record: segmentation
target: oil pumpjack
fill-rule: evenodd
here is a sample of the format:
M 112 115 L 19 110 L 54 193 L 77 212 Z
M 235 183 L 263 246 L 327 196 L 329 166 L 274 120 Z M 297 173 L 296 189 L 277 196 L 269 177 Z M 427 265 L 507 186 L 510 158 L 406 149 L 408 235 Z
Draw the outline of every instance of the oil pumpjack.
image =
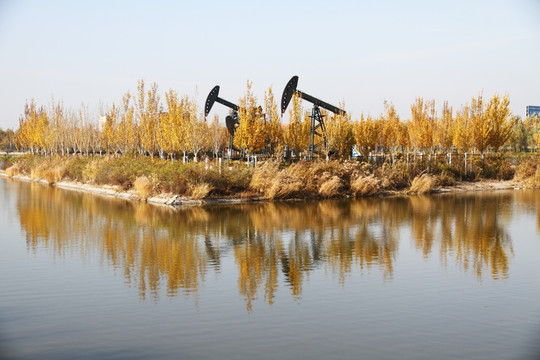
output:
M 323 117 L 325 117 L 321 114 L 320 107 L 321 107 L 336 114 L 345 115 L 345 111 L 297 89 L 298 80 L 298 76 L 293 76 L 286 85 L 281 98 L 281 116 L 285 113 L 287 107 L 295 93 L 301 98 L 310 102 L 314 105 L 310 116 L 311 120 L 311 127 L 309 140 L 308 157 L 311 161 L 316 148 L 323 144 L 327 147 L 327 135 L 326 128 Z M 322 141 L 315 144 L 315 135 L 322 137 Z M 321 132 L 317 131 L 320 129 Z
M 214 103 L 217 102 L 231 109 L 230 115 L 226 116 L 226 126 L 229 133 L 229 138 L 228 157 L 230 158 L 232 155 L 232 151 L 234 148 L 233 143 L 234 135 L 235 131 L 239 124 L 238 109 L 237 105 L 224 99 L 219 97 L 219 86 L 215 86 L 210 92 L 206 99 L 205 106 L 205 117 L 207 117 L 210 112 L 212 108 Z

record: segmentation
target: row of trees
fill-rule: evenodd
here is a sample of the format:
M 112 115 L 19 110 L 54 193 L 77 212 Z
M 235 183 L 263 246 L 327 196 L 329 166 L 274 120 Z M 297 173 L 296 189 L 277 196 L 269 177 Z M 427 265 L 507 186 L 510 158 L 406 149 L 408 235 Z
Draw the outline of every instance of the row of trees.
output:
M 14 139 L 20 149 L 44 153 L 137 153 L 171 158 L 192 154 L 195 158 L 203 152 L 212 152 L 215 156 L 227 146 L 229 134 L 216 114 L 210 123 L 204 118 L 195 101 L 187 96 L 180 97 L 175 90 L 165 92 L 165 109 L 155 83 L 147 90 L 143 80 L 139 80 L 136 97 L 126 92 L 119 105 L 114 103 L 97 118 L 92 118 L 84 105 L 76 111 L 64 109 L 62 102 L 53 102 L 47 107 L 38 107 L 32 99 L 26 106 Z M 393 152 L 408 150 L 427 152 L 456 150 L 462 152 L 477 151 L 482 153 L 490 149 L 496 151 L 508 143 L 520 150 L 539 146 L 540 136 L 538 118 L 521 119 L 510 115 L 509 97 L 495 94 L 486 102 L 481 93 L 456 112 L 445 102 L 439 115 L 434 100 L 428 101 L 418 97 L 411 107 L 411 118 L 407 122 L 400 119 L 392 103 L 385 101 L 383 114 L 378 117 L 360 115 L 359 121 L 352 121 L 350 115 L 328 114 L 323 110 L 327 131 L 327 146 L 321 149 L 321 155 L 326 156 L 333 151 L 340 157 L 348 157 L 354 144 L 364 156 L 374 151 Z M 311 119 L 308 111 L 303 110 L 300 97 L 293 97 L 289 110 L 289 124 L 282 124 L 272 87 L 265 92 L 263 106 L 259 106 L 248 81 L 246 94 L 239 100 L 239 124 L 234 137 L 234 146 L 250 154 L 264 150 L 274 155 L 281 154 L 285 146 L 297 154 L 308 149 Z

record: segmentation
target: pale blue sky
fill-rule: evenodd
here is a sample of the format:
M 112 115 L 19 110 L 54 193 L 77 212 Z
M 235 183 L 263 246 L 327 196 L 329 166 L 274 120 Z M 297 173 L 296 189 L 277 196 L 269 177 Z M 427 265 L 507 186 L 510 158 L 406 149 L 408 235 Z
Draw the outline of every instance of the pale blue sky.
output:
M 119 102 L 125 91 L 135 92 L 138 79 L 157 83 L 162 94 L 171 87 L 181 94 L 196 95 L 201 111 L 205 98 L 214 85 L 221 85 L 221 97 L 234 102 L 244 93 L 247 79 L 253 82 L 253 90 L 262 103 L 265 88 L 272 85 L 278 100 L 290 76 L 299 75 L 299 89 L 335 105 L 344 100 L 354 120 L 362 114 L 380 115 L 385 98 L 394 103 L 402 120 L 410 117 L 410 105 L 417 96 L 436 100 L 437 109 L 445 99 L 457 110 L 481 90 L 486 98 L 496 93 L 509 93 L 513 114 L 524 116 L 526 105 L 540 105 L 540 0 L 362 1 L 110 1 L 18 1 L 0 0 L 0 128 L 16 128 L 26 99 L 35 98 L 38 103 L 47 105 L 52 97 L 64 100 L 65 106 L 77 108 L 84 101 L 96 115 L 100 103 Z M 228 110 L 217 103 L 211 113 L 224 116 Z

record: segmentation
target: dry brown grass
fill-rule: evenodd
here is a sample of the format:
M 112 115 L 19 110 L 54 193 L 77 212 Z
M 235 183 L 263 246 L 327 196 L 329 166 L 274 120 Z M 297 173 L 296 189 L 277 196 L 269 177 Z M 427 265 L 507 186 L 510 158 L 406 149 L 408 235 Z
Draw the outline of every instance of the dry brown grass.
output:
M 212 189 L 213 189 L 211 185 L 207 183 L 201 183 L 194 186 L 191 191 L 191 198 L 198 200 L 203 199 L 208 196 L 208 195 Z
M 343 185 L 339 177 L 337 176 L 332 176 L 331 178 L 323 182 L 320 187 L 318 193 L 324 197 L 329 198 L 329 197 L 333 197 L 338 195 Z
M 299 195 L 301 191 L 305 191 L 305 184 L 298 176 L 307 172 L 308 165 L 304 163 L 295 164 L 286 169 L 279 169 L 279 163 L 271 160 L 266 162 L 257 169 L 253 175 L 250 185 L 251 189 L 261 194 L 268 199 L 281 199 L 293 197 Z
M 451 186 L 455 185 L 456 180 L 453 176 L 449 171 L 443 170 L 436 178 L 436 185 L 441 186 Z
M 30 169 L 30 178 L 34 180 L 39 180 L 43 178 L 42 173 L 42 169 L 39 165 L 39 167 L 35 167 Z
M 5 170 L 7 175 L 10 177 L 16 176 L 16 175 L 20 174 L 20 168 L 18 164 L 15 164 Z
M 40 169 L 40 173 L 43 179 L 44 179 L 51 185 L 52 185 L 62 180 L 63 177 L 66 171 L 65 167 L 59 165 L 53 168 L 50 168 Z
M 352 193 L 356 196 L 370 196 L 374 195 L 380 191 L 380 181 L 372 175 L 367 176 L 361 176 L 359 177 L 351 183 L 351 189 Z
M 435 186 L 437 180 L 433 176 L 426 174 L 422 174 L 422 175 L 415 177 L 412 182 L 408 193 L 417 194 L 425 194 L 431 192 Z
M 409 176 L 407 170 L 406 164 L 401 161 L 396 163 L 392 165 L 385 162 L 380 168 L 375 169 L 374 174 L 377 178 L 381 179 L 380 186 L 384 189 L 388 189 L 397 190 L 405 188 L 409 185 Z
M 256 169 L 252 177 L 250 184 L 250 188 L 255 191 L 264 194 L 272 186 L 273 182 L 280 172 L 279 167 L 279 163 L 272 160 L 268 160 L 263 164 Z
M 540 156 L 536 156 L 523 160 L 519 165 L 515 177 L 515 179 L 527 187 L 537 188 L 540 187 Z
M 289 198 L 299 194 L 302 189 L 303 185 L 301 181 L 289 175 L 282 171 L 283 172 L 278 173 L 276 177 L 273 178 L 269 187 L 263 192 L 265 197 L 269 199 L 280 199 Z
M 141 176 L 136 178 L 133 185 L 136 192 L 142 200 L 146 200 L 152 195 L 153 191 L 153 184 L 151 180 L 147 177 L 145 176 Z

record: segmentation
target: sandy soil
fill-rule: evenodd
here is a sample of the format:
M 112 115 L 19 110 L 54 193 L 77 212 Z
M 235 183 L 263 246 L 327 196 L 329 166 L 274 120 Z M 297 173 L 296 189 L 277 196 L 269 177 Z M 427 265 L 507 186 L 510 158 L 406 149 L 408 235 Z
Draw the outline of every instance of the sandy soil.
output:
M 437 192 L 453 192 L 476 191 L 499 190 L 519 189 L 523 187 L 516 181 L 514 180 L 503 181 L 493 180 L 483 180 L 476 182 L 457 182 L 454 186 L 448 187 L 443 187 L 437 190 Z

